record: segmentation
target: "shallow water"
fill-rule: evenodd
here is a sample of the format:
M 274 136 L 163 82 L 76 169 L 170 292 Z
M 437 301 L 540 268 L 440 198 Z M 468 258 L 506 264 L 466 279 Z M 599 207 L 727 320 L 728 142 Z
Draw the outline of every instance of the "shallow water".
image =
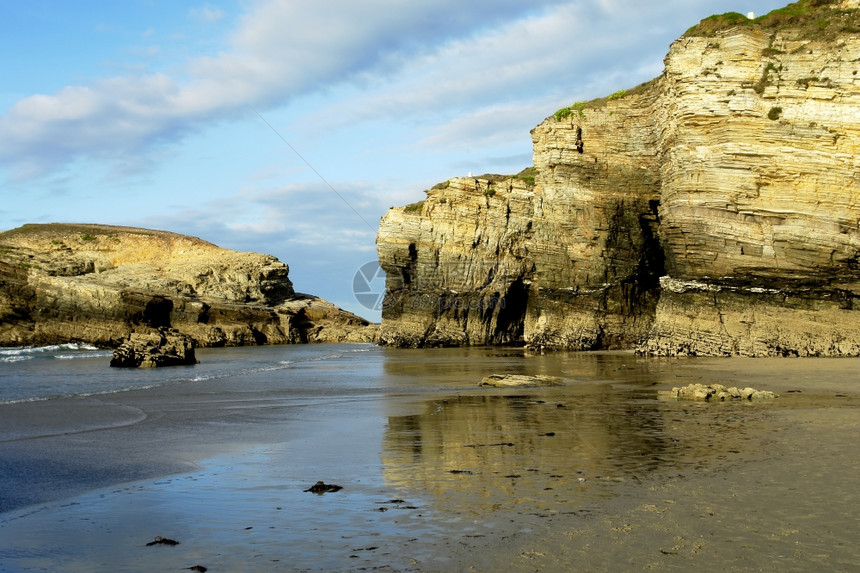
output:
M 803 570 L 812 564 L 833 570 L 860 561 L 856 547 L 845 541 L 860 532 L 855 516 L 858 462 L 857 360 L 779 361 L 647 359 L 624 353 L 568 353 L 533 355 L 514 349 L 394 350 L 362 344 L 200 350 L 201 364 L 188 368 L 116 372 L 102 355 L 65 361 L 62 370 L 45 358 L 43 382 L 36 367 L 10 374 L 0 363 L 0 384 L 15 401 L 0 406 L 0 571 L 118 571 L 171 570 L 201 564 L 213 571 L 282 570 L 487 570 L 570 570 L 573 562 L 592 570 L 684 569 L 729 564 L 722 569 L 767 568 L 776 558 L 781 570 Z M 693 404 L 660 399 L 657 391 L 697 381 L 750 385 L 782 394 L 772 403 Z M 479 389 L 479 379 L 490 373 L 544 374 L 564 377 L 560 388 Z M 319 479 L 345 489 L 319 496 L 304 491 Z M 176 547 L 144 546 L 158 535 L 181 541 Z M 833 495 L 822 495 L 801 477 L 805 471 Z M 23 387 L 41 391 L 29 397 Z M 836 529 L 826 537 L 813 532 Z

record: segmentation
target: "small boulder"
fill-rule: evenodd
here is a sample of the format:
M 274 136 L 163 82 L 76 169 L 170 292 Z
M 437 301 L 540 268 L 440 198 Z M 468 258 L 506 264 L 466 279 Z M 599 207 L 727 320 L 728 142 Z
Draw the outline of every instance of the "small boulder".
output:
M 483 378 L 479 385 L 483 387 L 519 387 L 542 386 L 554 386 L 561 385 L 562 379 L 558 377 L 542 375 L 507 375 L 493 374 Z
M 332 484 L 327 484 L 322 481 L 318 481 L 318 482 L 309 488 L 302 491 L 309 492 L 321 495 L 325 493 L 328 493 L 340 491 L 343 487 L 338 485 Z
M 145 544 L 148 547 L 158 545 L 163 545 L 174 546 L 179 544 L 179 542 L 169 538 L 165 538 L 161 536 L 156 536 L 154 540 Z
M 757 390 L 753 388 L 745 388 L 741 390 L 735 387 L 728 388 L 719 384 L 706 385 L 700 384 L 691 384 L 684 387 L 674 387 L 669 394 L 670 398 L 685 400 L 717 402 L 722 401 L 744 400 L 744 401 L 773 399 L 778 396 L 772 392 Z
M 195 343 L 192 338 L 173 329 L 161 328 L 149 333 L 134 333 L 114 351 L 110 366 L 115 367 L 137 367 L 142 368 L 196 364 L 195 350 Z

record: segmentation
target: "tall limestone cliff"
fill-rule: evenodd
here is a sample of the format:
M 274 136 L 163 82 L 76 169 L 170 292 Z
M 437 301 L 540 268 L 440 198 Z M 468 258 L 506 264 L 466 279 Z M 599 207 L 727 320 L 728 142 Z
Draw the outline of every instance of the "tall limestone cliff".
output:
M 50 224 L 28 225 L 0 234 L 0 346 L 39 345 L 73 341 L 113 347 L 132 332 L 148 332 L 161 327 L 171 327 L 191 336 L 199 346 L 223 346 L 373 339 L 374 333 L 366 321 L 319 298 L 295 293 L 288 277 L 288 267 L 272 256 L 227 250 L 196 238 L 167 232 L 115 226 Z
M 803 0 L 753 21 L 736 13 L 707 18 L 671 45 L 662 76 L 639 87 L 559 110 L 534 129 L 534 186 L 518 178 L 455 179 L 428 192 L 423 204 L 391 210 L 383 219 L 378 236 L 379 257 L 389 282 L 381 334 L 384 343 L 405 345 L 515 343 L 570 349 L 633 348 L 656 354 L 747 355 L 860 355 L 860 163 L 857 144 L 860 116 L 860 0 Z

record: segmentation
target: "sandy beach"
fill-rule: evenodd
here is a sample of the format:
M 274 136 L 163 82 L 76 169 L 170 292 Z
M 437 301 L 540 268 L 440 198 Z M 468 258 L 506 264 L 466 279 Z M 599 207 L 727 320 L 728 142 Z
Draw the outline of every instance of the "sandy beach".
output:
M 313 361 L 288 369 L 89 397 L 77 397 L 0 405 L 0 500 L 0 571 L 172 571 L 200 565 L 211 571 L 650 571 L 853 571 L 860 560 L 860 523 L 858 359 L 652 359 L 625 353 L 591 353 L 530 356 L 519 350 L 476 349 L 412 351 L 375 348 L 366 356 Z M 769 402 L 705 404 L 662 399 L 657 392 L 694 382 L 751 386 L 776 392 L 780 397 Z M 559 388 L 479 389 L 476 381 L 490 372 L 556 375 L 565 381 Z M 304 491 L 320 479 L 344 489 L 320 495 Z M 179 544 L 146 546 L 160 535 Z M 247 354 L 212 351 L 209 359 Z

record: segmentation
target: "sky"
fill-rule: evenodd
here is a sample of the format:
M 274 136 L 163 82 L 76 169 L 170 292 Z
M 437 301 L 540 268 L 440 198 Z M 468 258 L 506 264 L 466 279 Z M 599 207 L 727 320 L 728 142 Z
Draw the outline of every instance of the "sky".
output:
M 707 15 L 732 11 L 761 15 L 787 4 L 787 0 L 397 0 L 120 0 L 0 0 L 0 171 L 0 231 L 31 223 L 66 222 L 137 226 L 193 235 L 229 249 L 272 254 L 288 265 L 295 290 L 316 295 L 376 322 L 380 312 L 354 291 L 357 283 L 381 292 L 382 276 L 372 272 L 377 224 L 388 208 L 424 199 L 424 190 L 455 176 L 486 173 L 514 174 L 533 163 L 530 130 L 559 108 L 629 88 L 660 75 L 670 43 Z

